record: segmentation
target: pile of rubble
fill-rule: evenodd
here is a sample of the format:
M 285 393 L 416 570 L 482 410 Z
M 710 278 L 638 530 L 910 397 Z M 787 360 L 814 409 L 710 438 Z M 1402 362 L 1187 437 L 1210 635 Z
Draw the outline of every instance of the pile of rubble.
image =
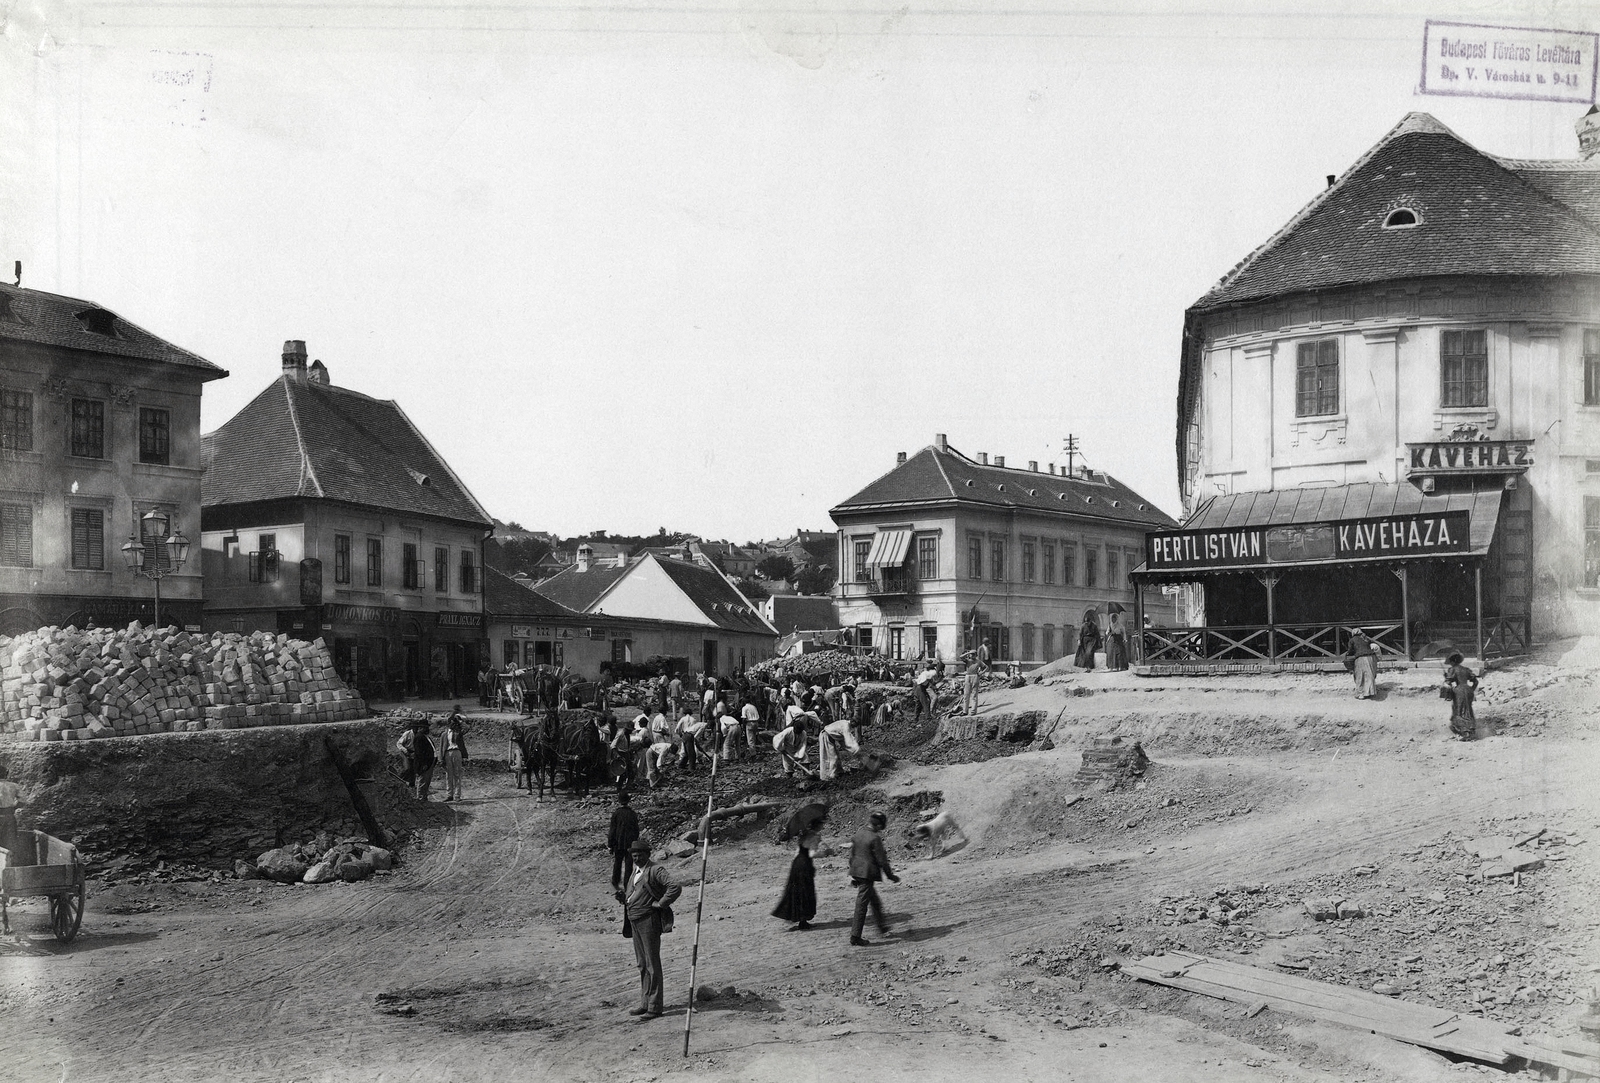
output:
M 355 882 L 392 870 L 394 860 L 391 851 L 356 838 L 346 838 L 324 849 L 312 844 L 302 844 L 280 847 L 261 854 L 253 864 L 242 860 L 235 862 L 235 875 L 242 879 L 266 879 L 281 883 L 306 883 Z
M 175 628 L 149 629 L 134 621 L 124 629 L 47 628 L 0 640 L 0 728 L 26 740 L 57 741 L 280 724 L 343 721 L 367 716 L 364 702 L 338 678 L 323 640 L 309 643 L 270 633 L 193 635 Z

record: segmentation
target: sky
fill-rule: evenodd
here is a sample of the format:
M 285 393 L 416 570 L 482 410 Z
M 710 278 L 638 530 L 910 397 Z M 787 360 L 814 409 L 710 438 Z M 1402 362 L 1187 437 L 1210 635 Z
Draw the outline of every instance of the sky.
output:
M 1170 5 L 951 4 L 723 3 L 564 6 L 491 3 L 14 3 L 0 5 L 0 268 L 23 261 L 23 285 L 91 300 L 230 371 L 203 391 L 203 429 L 215 430 L 279 374 L 282 342 L 301 338 L 337 384 L 399 403 L 493 516 L 565 535 L 683 530 L 741 541 L 833 527 L 826 511 L 944 432 L 957 450 L 1063 464 L 1062 439 L 1076 435 L 1084 461 L 1177 513 L 1173 415 L 1183 310 L 1410 111 L 1428 111 L 1480 149 L 1507 156 L 1575 158 L 1578 105 L 1429 96 L 1418 90 L 1426 18 L 1600 31 L 1600 4 L 1478 3 L 1447 10 L 1394 3 L 1211 6 L 1201 15 Z

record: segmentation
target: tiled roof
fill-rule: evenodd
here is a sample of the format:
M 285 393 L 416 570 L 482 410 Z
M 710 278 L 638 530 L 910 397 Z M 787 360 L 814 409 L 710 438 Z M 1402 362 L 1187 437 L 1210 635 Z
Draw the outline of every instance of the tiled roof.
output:
M 585 619 L 583 615 L 546 597 L 529 585 L 516 581 L 493 567 L 485 567 L 484 572 L 483 607 L 487 620 L 501 620 L 520 619 L 581 622 Z
M 1423 276 L 1600 274 L 1600 226 L 1588 215 L 1600 193 L 1600 169 L 1548 169 L 1523 161 L 1515 169 L 1475 149 L 1427 114 L 1412 113 L 1264 244 L 1231 271 L 1195 304 L 1198 308 L 1336 286 Z M 1415 209 L 1421 224 L 1409 229 L 1383 229 L 1386 213 L 1399 207 Z
M 574 611 L 584 613 L 599 599 L 601 595 L 628 572 L 631 566 L 621 568 L 591 564 L 587 571 L 580 571 L 572 564 L 559 573 L 537 584 L 536 590 L 547 598 Z
M 653 558 L 674 582 L 707 617 L 723 630 L 770 636 L 774 631 L 735 587 L 718 570 L 678 560 Z
M 396 404 L 330 385 L 305 382 L 284 376 L 273 382 L 220 429 L 203 437 L 206 470 L 202 482 L 203 507 L 300 497 L 330 499 L 410 514 L 430 516 L 490 526 L 491 518 Z
M 1170 516 L 1109 475 L 1095 475 L 1095 480 L 976 463 L 956 451 L 929 446 L 829 511 L 837 522 L 841 514 L 893 509 L 954 500 L 996 507 L 1091 518 L 1166 530 L 1176 524 Z
M 0 339 L 5 339 L 175 365 L 193 370 L 197 379 L 207 381 L 228 376 L 226 370 L 155 335 L 92 302 L 0 283 Z

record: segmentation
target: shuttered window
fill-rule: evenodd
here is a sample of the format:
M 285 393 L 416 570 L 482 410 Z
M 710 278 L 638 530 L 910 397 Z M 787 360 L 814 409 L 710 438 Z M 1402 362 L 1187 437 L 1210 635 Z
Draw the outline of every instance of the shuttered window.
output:
M 462 593 L 474 593 L 477 588 L 476 566 L 472 550 L 463 549 L 461 553 L 460 572 L 460 589 Z
M 100 509 L 72 508 L 71 513 L 71 567 L 75 569 L 104 570 L 104 514 Z
M 349 535 L 337 534 L 335 540 L 334 579 L 336 584 L 349 584 L 351 580 L 351 539 Z
M 419 569 L 418 546 L 413 543 L 402 543 L 402 584 L 404 589 L 417 589 L 419 585 Z
M 434 591 L 446 594 L 449 590 L 449 551 L 447 547 L 436 547 L 434 557 Z
M 1441 333 L 1441 407 L 1481 407 L 1487 405 L 1487 336 L 1484 330 L 1467 331 L 1446 331 Z
M 382 586 L 382 540 L 378 538 L 367 538 L 366 586 L 373 587 Z
M 1584 400 L 1585 405 L 1600 405 L 1600 330 L 1590 329 L 1584 331 L 1583 342 Z
M 25 504 L 0 504 L 0 565 L 15 567 L 32 567 L 32 506 Z
M 1339 408 L 1339 385 L 1338 342 L 1334 338 L 1322 341 L 1299 344 L 1297 348 L 1296 387 L 1296 416 L 1304 417 L 1336 414 Z

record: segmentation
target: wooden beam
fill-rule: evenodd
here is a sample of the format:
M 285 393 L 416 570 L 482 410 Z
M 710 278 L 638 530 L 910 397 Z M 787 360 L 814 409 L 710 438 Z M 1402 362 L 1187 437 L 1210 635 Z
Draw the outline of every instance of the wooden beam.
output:
M 1475 614 L 1477 645 L 1477 656 L 1481 668 L 1484 662 L 1483 605 L 1482 578 L 1482 562 L 1480 558 L 1474 562 L 1475 589 Z

